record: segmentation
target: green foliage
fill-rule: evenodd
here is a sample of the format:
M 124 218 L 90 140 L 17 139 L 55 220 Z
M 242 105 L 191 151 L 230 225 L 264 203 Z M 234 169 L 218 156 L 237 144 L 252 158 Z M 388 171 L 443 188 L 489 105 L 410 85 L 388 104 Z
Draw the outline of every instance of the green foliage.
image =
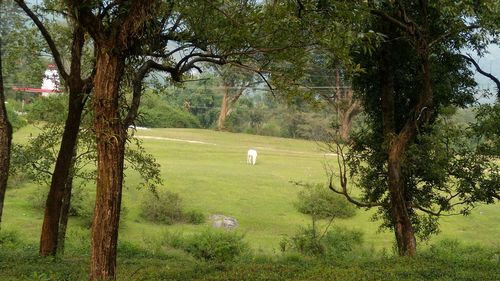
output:
M 176 193 L 168 191 L 160 191 L 156 193 L 149 192 L 146 194 L 144 196 L 141 203 L 141 216 L 146 219 L 150 221 L 162 223 L 170 225 L 182 221 L 184 217 L 183 215 L 180 196 Z
M 48 187 L 46 186 L 39 186 L 35 191 L 31 193 L 28 199 L 32 207 L 35 209 L 43 211 L 45 207 L 47 195 L 48 193 Z
M 342 197 L 322 185 L 305 185 L 303 190 L 300 191 L 298 195 L 298 202 L 296 202 L 296 208 L 302 213 L 311 216 L 313 220 L 322 219 L 345 218 L 349 218 L 355 215 L 355 208 Z
M 322 238 L 318 237 L 317 230 L 312 227 L 308 228 L 302 228 L 299 232 L 292 236 L 288 238 L 283 238 L 280 242 L 280 248 L 282 252 L 293 250 L 305 255 L 316 256 L 323 255 L 325 252 L 325 246 L 322 242 Z
M 19 235 L 20 234 L 15 231 L 11 230 L 4 230 L 0 231 L 0 249 L 6 250 L 7 248 L 11 248 L 16 247 L 22 244 Z
M 43 74 L 48 62 L 43 55 L 45 48 L 45 43 L 41 35 L 36 28 L 25 15 L 19 6 L 14 1 L 6 0 L 0 6 L 0 16 L 2 20 L 0 27 L 0 36 L 2 39 L 2 70 L 5 93 L 6 97 L 13 98 L 17 100 L 29 99 L 32 95 L 31 93 L 19 92 L 14 92 L 11 86 L 40 88 Z
M 248 90 L 231 107 L 225 126 L 227 131 L 271 136 L 320 140 L 324 139 L 331 126 L 332 121 L 336 118 L 331 107 L 324 105 L 320 107 L 310 105 L 305 102 L 298 104 L 287 103 L 282 100 L 278 100 L 267 93 Z M 144 97 L 144 103 L 140 103 L 142 115 L 136 125 L 151 127 L 167 127 L 165 126 L 155 126 L 144 123 L 149 118 L 147 113 L 158 108 L 166 106 L 182 112 L 177 115 L 188 114 L 197 119 L 197 123 L 184 122 L 182 126 L 173 126 L 169 127 L 215 128 L 220 108 L 223 92 L 214 90 L 219 87 L 224 88 L 218 85 L 220 79 L 209 75 L 200 76 L 200 82 L 187 84 L 182 87 L 171 87 L 164 88 L 163 84 L 156 85 L 152 92 L 148 92 Z M 223 72 L 232 79 L 239 77 L 238 71 L 231 72 L 232 67 Z M 233 91 L 238 91 L 241 84 L 237 84 L 234 89 L 229 89 L 230 95 L 238 95 Z M 251 83 L 244 79 L 237 83 Z M 170 111 L 163 108 L 162 112 Z
M 29 107 L 28 112 L 28 120 L 31 122 L 41 122 L 41 121 L 50 123 L 59 124 L 63 123 L 66 120 L 68 97 L 67 95 L 52 95 L 48 97 L 40 97 L 33 100 Z
M 356 249 L 360 249 L 363 245 L 363 233 L 358 231 L 345 229 L 345 228 L 335 227 L 330 231 L 328 231 L 324 238 L 325 251 L 327 256 L 330 257 L 342 258 L 349 253 L 354 251 Z
M 227 120 L 227 127 L 229 131 L 271 136 L 317 140 L 324 140 L 336 116 L 329 107 L 319 108 L 305 104 L 299 105 L 288 105 L 271 97 L 261 94 L 243 96 Z
M 404 280 L 413 281 L 430 280 L 443 281 L 456 280 L 460 281 L 473 280 L 497 280 L 500 275 L 498 249 L 487 249 L 459 244 L 454 241 L 434 244 L 411 259 L 396 257 L 375 256 L 367 259 L 336 259 L 333 263 L 329 259 L 305 257 L 296 253 L 289 253 L 278 259 L 238 260 L 227 266 L 211 263 L 200 263 L 182 255 L 150 255 L 139 247 L 130 243 L 119 244 L 117 280 L 172 280 L 176 281 L 189 280 L 197 281 L 208 280 L 274 281 L 288 280 L 292 281 L 307 280 L 315 281 L 332 280 L 356 281 L 361 280 L 384 280 L 391 281 Z M 89 260 L 85 253 L 59 258 L 56 263 L 51 259 L 37 257 L 36 246 L 19 245 L 17 249 L 3 249 L 0 253 L 0 264 L 1 268 L 0 280 L 45 280 L 48 276 L 48 280 L 88 280 Z
M 16 102 L 10 99 L 6 105 L 6 108 L 9 121 L 12 125 L 13 131 L 15 131 L 27 125 L 27 121 L 25 117 L 19 113 L 15 111 L 16 106 L 11 104 Z
M 139 126 L 155 128 L 200 128 L 200 122 L 190 113 L 167 103 L 158 96 L 152 93 L 148 93 L 143 97 L 139 111 L 139 117 L 136 123 Z
M 81 185 L 77 185 L 72 188 L 71 201 L 69 212 L 69 216 L 78 217 L 85 219 L 91 220 L 93 213 L 94 203 L 94 199 L 90 195 L 88 191 Z
M 394 228 L 397 219 L 393 208 L 395 193 L 401 193 L 399 202 L 408 206 L 408 216 L 417 235 L 424 239 L 438 232 L 438 216 L 446 214 L 466 214 L 479 202 L 493 203 L 495 194 L 493 181 L 498 180 L 498 165 L 477 152 L 465 128 L 452 123 L 447 116 L 451 108 L 462 108 L 474 104 L 478 90 L 469 63 L 461 54 L 467 49 L 482 53 L 491 39 L 497 37 L 497 30 L 483 25 L 482 18 L 493 10 L 477 6 L 468 0 L 457 4 L 452 1 L 425 3 L 417 1 L 375 1 L 370 9 L 372 13 L 361 26 L 366 30 L 384 34 L 384 39 L 370 51 L 353 50 L 352 55 L 355 62 L 360 64 L 363 70 L 355 75 L 353 83 L 365 110 L 367 128 L 356 132 L 349 147 L 348 158 L 352 185 L 360 187 L 362 202 L 371 204 L 375 202 L 381 206 L 374 218 L 381 219 L 383 227 Z M 399 28 L 408 23 L 407 19 L 423 30 L 423 36 L 408 31 L 413 28 Z M 401 160 L 401 184 L 388 180 L 398 167 Z M 476 31 L 464 30 L 463 26 L 476 25 L 483 27 Z M 426 47 L 419 45 L 424 37 Z M 397 21 L 389 20 L 390 16 Z
M 69 216 L 78 217 L 86 221 L 85 225 L 90 225 L 92 219 L 94 203 L 88 191 L 81 185 L 77 185 L 72 188 L 71 202 L 69 212 Z M 42 213 L 46 206 L 46 201 L 48 193 L 48 186 L 40 185 L 35 191 L 30 194 L 28 199 L 32 207 Z
M 472 132 L 473 136 L 480 139 L 480 143 L 478 149 L 480 153 L 493 157 L 498 157 L 500 154 L 500 126 L 497 124 L 500 124 L 500 101 L 498 101 L 494 104 L 488 104 L 480 105 L 476 110 L 476 123 L 471 124 Z
M 249 250 L 247 243 L 243 241 L 243 236 L 233 232 L 220 231 L 206 230 L 206 231 L 187 237 L 183 243 L 183 249 L 196 258 L 202 260 L 221 263 L 224 262 L 229 262 L 233 261 L 244 254 Z
M 195 210 L 190 210 L 192 211 L 187 211 L 184 215 L 186 222 L 190 224 L 194 224 L 196 225 L 203 224 L 206 220 L 206 215 L 203 213 L 199 211 Z
M 303 228 L 293 236 L 284 238 L 280 241 L 280 248 L 283 253 L 291 252 L 295 251 L 307 256 L 321 256 L 331 258 L 339 258 L 344 257 L 354 250 L 362 247 L 363 241 L 361 232 L 336 227 L 320 236 L 315 228 L 310 227 L 308 228 Z
M 194 210 L 184 212 L 182 204 L 182 200 L 178 194 L 170 191 L 164 190 L 166 191 L 152 192 L 145 194 L 141 202 L 140 209 L 140 215 L 148 221 L 160 223 L 169 225 L 177 223 L 182 223 L 184 222 L 192 224 L 201 224 L 205 222 L 205 216 L 202 212 Z

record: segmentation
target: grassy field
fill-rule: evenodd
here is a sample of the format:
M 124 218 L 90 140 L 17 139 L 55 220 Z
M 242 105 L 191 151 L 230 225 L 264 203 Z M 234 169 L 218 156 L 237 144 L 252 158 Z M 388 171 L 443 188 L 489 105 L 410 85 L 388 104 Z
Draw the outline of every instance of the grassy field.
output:
M 165 183 L 162 188 L 181 194 L 186 210 L 197 210 L 203 212 L 207 217 L 211 214 L 222 214 L 235 217 L 240 225 L 237 231 L 243 234 L 254 250 L 267 254 L 278 253 L 280 239 L 284 236 L 294 234 L 300 227 L 309 224 L 308 218 L 296 211 L 293 205 L 300 187 L 290 182 L 324 183 L 326 179 L 323 164 L 334 157 L 324 153 L 315 142 L 191 129 L 154 129 L 137 131 L 135 135 L 143 139 L 146 150 L 155 156 L 162 168 L 162 173 Z M 452 238 L 465 243 L 478 244 L 488 247 L 499 247 L 500 235 L 500 205 L 478 206 L 468 217 L 446 217 L 441 220 L 441 232 L 433 241 Z M 184 224 L 167 226 L 147 222 L 139 216 L 139 205 L 147 190 L 137 190 L 139 175 L 134 171 L 128 170 L 123 198 L 127 213 L 119 239 L 139 246 L 152 239 L 159 239 L 166 231 L 189 233 L 197 232 L 210 226 L 210 222 L 197 226 Z M 43 212 L 33 209 L 28 199 L 39 188 L 30 182 L 7 191 L 2 229 L 17 231 L 26 241 L 36 244 L 39 238 Z M 370 218 L 373 211 L 359 210 L 353 219 L 334 221 L 337 225 L 362 231 L 364 235 L 366 246 L 379 250 L 385 249 L 391 251 L 393 243 L 393 233 L 378 231 L 378 222 L 372 222 Z M 76 218 L 70 221 L 68 239 L 88 243 L 84 238 L 88 232 Z M 259 151 L 257 166 L 246 165 L 246 150 L 253 147 Z M 30 134 L 37 132 L 32 128 L 24 128 L 15 134 L 15 142 L 22 144 Z M 94 186 L 90 183 L 86 188 L 94 195 Z

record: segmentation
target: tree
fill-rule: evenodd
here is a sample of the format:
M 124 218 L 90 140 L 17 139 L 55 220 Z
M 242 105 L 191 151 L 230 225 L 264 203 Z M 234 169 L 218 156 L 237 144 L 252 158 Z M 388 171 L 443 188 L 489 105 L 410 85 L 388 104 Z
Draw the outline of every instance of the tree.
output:
M 238 100 L 244 93 L 247 88 L 251 86 L 255 85 L 259 82 L 255 80 L 255 74 L 250 72 L 250 71 L 239 68 L 227 66 L 223 66 L 216 69 L 221 79 L 222 89 L 223 95 L 219 114 L 217 122 L 217 129 L 222 131 L 226 129 L 225 124 L 227 118 L 232 111 L 234 106 Z
M 24 16 L 24 11 L 11 0 L 4 0 L 0 6 L 0 11 L 2 22 L 0 26 L 0 31 L 3 43 L 2 47 L 4 84 L 4 93 L 7 98 L 26 99 L 34 94 L 22 92 L 13 92 L 12 86 L 40 88 L 41 78 L 46 67 L 49 62 L 44 58 L 44 54 L 43 39 L 34 26 L 30 24 L 29 19 Z
M 353 206 L 349 204 L 338 195 L 331 192 L 324 186 L 318 185 L 306 185 L 303 186 L 306 188 L 298 193 L 298 200 L 296 203 L 296 207 L 299 212 L 310 216 L 312 220 L 313 237 L 316 238 L 317 231 L 316 230 L 316 222 L 321 219 L 329 219 L 330 221 L 327 227 L 325 228 L 324 233 L 326 233 L 333 220 L 337 218 L 349 218 L 355 216 L 355 210 Z
M 289 36 L 301 44 L 302 48 L 294 53 L 271 57 L 269 62 L 262 72 L 268 74 L 272 85 L 281 98 L 290 103 L 296 103 L 300 97 L 302 103 L 307 102 L 324 107 L 330 106 L 329 110 L 336 113 L 338 118 L 337 123 L 341 129 L 343 138 L 347 140 L 353 123 L 354 117 L 360 113 L 362 108 L 351 87 L 352 74 L 360 67 L 352 62 L 349 52 L 352 46 L 364 44 L 363 41 L 375 39 L 373 35 L 359 30 L 359 24 L 363 19 L 364 15 L 363 10 L 359 6 L 361 1 L 328 1 L 306 0 L 304 1 L 269 1 L 268 8 L 279 14 L 280 22 L 287 26 L 284 30 L 282 36 Z
M 289 238 L 285 238 L 280 242 L 281 250 L 286 252 L 287 248 L 297 250 L 302 253 L 315 255 L 334 254 L 332 251 L 338 243 L 331 243 L 333 237 L 340 236 L 336 239 L 349 240 L 354 240 L 360 243 L 360 234 L 346 230 L 339 233 L 338 230 L 331 232 L 329 229 L 334 219 L 352 218 L 355 214 L 355 208 L 347 202 L 340 196 L 329 191 L 327 187 L 323 185 L 317 185 L 296 183 L 304 187 L 298 194 L 298 200 L 295 204 L 296 209 L 301 213 L 310 216 L 312 220 L 312 224 L 309 228 L 301 229 L 300 232 Z M 322 219 L 329 219 L 327 225 L 321 230 L 318 229 L 317 221 Z M 342 243 L 350 248 L 351 241 L 345 241 Z
M 365 70 L 355 78 L 354 84 L 359 92 L 368 118 L 369 128 L 356 135 L 347 157 L 344 148 L 337 144 L 332 148 L 339 154 L 340 188 L 333 184 L 333 173 L 330 179 L 330 186 L 333 191 L 343 195 L 351 202 L 361 207 L 378 207 L 378 218 L 383 219 L 383 225 L 394 231 L 399 255 L 413 256 L 416 252 L 416 234 L 425 235 L 437 231 L 437 217 L 446 213 L 466 213 L 478 201 L 493 203 L 490 198 L 498 193 L 490 185 L 492 179 L 498 179 L 496 169 L 482 169 L 492 164 L 479 154 L 469 151 L 448 149 L 437 142 L 439 129 L 439 116 L 446 106 L 465 106 L 473 102 L 474 82 L 467 61 L 459 54 L 464 48 L 471 48 L 480 52 L 489 30 L 481 24 L 481 15 L 491 13 L 486 2 L 477 7 L 469 3 L 414 1 L 369 1 L 367 8 L 372 16 L 366 26 L 382 37 L 382 42 L 369 52 L 358 51 L 353 55 Z M 361 199 L 350 195 L 347 188 L 348 169 L 363 192 Z M 465 148 L 458 137 L 453 140 L 453 146 Z M 434 170 L 443 172 L 437 176 Z M 452 140 L 449 134 L 450 146 Z
M 34 102 L 37 108 L 45 113 L 42 117 L 36 112 L 30 111 L 29 115 L 34 114 L 29 118 L 41 123 L 40 133 L 33 137 L 25 145 L 17 145 L 13 161 L 13 169 L 19 173 L 27 174 L 36 182 L 50 187 L 52 175 L 53 164 L 57 158 L 61 140 L 60 137 L 64 129 L 67 111 L 67 101 L 69 97 L 63 96 L 40 98 Z M 72 194 L 75 180 L 83 180 L 80 182 L 94 182 L 96 178 L 95 169 L 89 169 L 96 160 L 96 153 L 95 140 L 91 132 L 91 117 L 87 108 L 82 119 L 82 123 L 79 129 L 79 135 L 72 160 L 70 173 L 66 185 L 63 199 L 58 232 L 58 254 L 63 254 L 66 230 L 70 211 L 75 209 L 72 204 Z M 132 137 L 126 146 L 125 159 L 129 166 L 138 172 L 142 180 L 137 188 L 146 188 L 154 191 L 162 183 L 159 166 L 151 155 L 147 154 L 138 139 Z
M 4 204 L 5 194 L 7 188 L 7 184 L 9 172 L 10 160 L 10 156 L 12 137 L 12 127 L 10 123 L 7 115 L 7 111 L 5 105 L 5 99 L 3 82 L 2 59 L 3 50 L 2 42 L 0 38 L 0 228 L 1 224 Z
M 355 117 L 362 112 L 362 106 L 361 102 L 355 94 L 352 88 L 351 79 L 346 69 L 343 69 L 339 64 L 335 67 L 328 65 L 327 57 L 317 55 L 313 59 L 314 64 L 309 71 L 307 86 L 327 103 L 329 107 L 333 108 L 337 116 L 337 124 L 342 141 L 348 141 Z
M 61 76 L 65 83 L 69 93 L 68 106 L 68 112 L 63 133 L 58 156 L 55 165 L 49 193 L 47 199 L 40 241 L 40 255 L 44 256 L 57 254 L 58 233 L 63 203 L 63 197 L 68 198 L 71 193 L 69 182 L 70 182 L 70 172 L 74 163 L 73 157 L 76 147 L 79 129 L 81 122 L 83 109 L 89 94 L 92 89 L 93 71 L 90 71 L 87 77 L 83 78 L 85 70 L 83 66 L 83 56 L 85 41 L 85 31 L 82 25 L 77 21 L 68 19 L 71 31 L 71 50 L 69 71 L 66 70 L 60 50 L 62 46 L 58 47 L 45 25 L 39 18 L 26 4 L 23 0 L 16 0 L 16 2 L 32 20 L 43 36 L 53 57 L 55 63 Z M 61 8 L 56 6 L 55 11 Z
M 246 54 L 249 44 L 245 35 L 253 35 L 249 31 L 251 26 L 247 19 L 256 15 L 250 3 L 198 1 L 172 1 L 166 2 L 152 1 L 100 1 L 89 3 L 81 3 L 77 1 L 65 1 L 67 9 L 73 19 L 79 22 L 93 39 L 96 45 L 96 69 L 93 88 L 93 128 L 96 135 L 98 167 L 96 204 L 92 229 L 92 244 L 91 279 L 114 279 L 116 267 L 116 251 L 121 200 L 123 173 L 124 145 L 127 139 L 127 129 L 135 120 L 141 97 L 144 78 L 153 70 L 157 70 L 169 73 L 172 80 L 177 81 L 181 80 L 183 74 L 193 69 L 201 70 L 199 64 L 203 62 L 222 64 L 230 62 L 232 57 L 236 57 Z M 120 109 L 120 102 L 124 97 L 119 90 L 127 63 L 137 59 L 133 69 L 131 86 L 133 94 L 125 113 Z M 230 40 L 228 35 L 234 35 Z

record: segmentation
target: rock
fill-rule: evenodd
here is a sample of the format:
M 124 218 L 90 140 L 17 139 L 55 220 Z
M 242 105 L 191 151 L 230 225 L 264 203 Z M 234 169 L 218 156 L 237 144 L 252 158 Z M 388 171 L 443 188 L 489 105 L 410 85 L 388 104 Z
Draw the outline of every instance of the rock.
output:
M 209 218 L 212 222 L 212 226 L 215 228 L 219 228 L 232 229 L 236 228 L 239 225 L 236 219 L 232 217 L 227 216 L 218 214 L 214 214 L 209 216 Z

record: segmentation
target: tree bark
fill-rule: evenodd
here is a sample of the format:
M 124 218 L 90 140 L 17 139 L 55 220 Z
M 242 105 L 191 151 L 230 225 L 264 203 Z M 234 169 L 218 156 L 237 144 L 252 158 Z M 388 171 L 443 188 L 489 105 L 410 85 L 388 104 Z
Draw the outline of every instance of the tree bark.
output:
M 121 122 L 119 114 L 119 85 L 124 69 L 124 58 L 113 52 L 113 43 L 108 46 L 100 49 L 97 57 L 96 72 L 94 83 L 94 98 L 93 102 L 94 114 L 93 124 L 97 140 L 97 155 L 98 159 L 97 176 L 97 191 L 92 230 L 92 237 L 91 280 L 114 280 L 116 275 L 116 257 L 122 189 L 124 153 L 124 147 L 126 136 L 126 131 Z
M 352 124 L 355 116 L 359 114 L 362 108 L 360 101 L 355 99 L 353 95 L 352 89 L 348 89 L 344 92 L 346 92 L 345 97 L 342 97 L 342 100 L 339 100 L 340 105 L 338 108 L 339 117 L 340 121 L 340 136 L 342 140 L 347 141 L 349 140 L 350 132 L 352 128 Z
M 382 119 L 384 139 L 389 146 L 387 150 L 387 161 L 388 189 L 390 200 L 390 213 L 396 240 L 399 255 L 404 256 L 413 256 L 416 252 L 416 244 L 415 233 L 411 223 L 410 215 L 406 201 L 405 190 L 401 170 L 401 158 L 408 145 L 412 133 L 404 130 L 398 134 L 396 127 L 395 106 L 394 68 L 393 68 L 389 51 L 391 47 L 387 46 L 381 55 L 381 60 L 382 70 L 380 74 L 380 82 L 382 86 L 381 104 L 382 110 Z
M 71 205 L 71 200 L 72 194 L 74 173 L 74 169 L 76 158 L 76 154 L 77 146 L 75 146 L 69 172 L 65 186 L 62 201 L 60 222 L 59 220 L 58 237 L 57 252 L 60 256 L 64 254 L 66 233 L 69 216 L 69 212 Z
M 229 97 L 228 93 L 224 93 L 223 99 L 222 100 L 221 107 L 217 123 L 217 126 L 218 130 L 222 131 L 226 129 L 225 125 L 226 119 L 229 113 L 230 108 L 229 107 L 229 101 L 230 97 Z
M 336 93 L 335 98 L 333 101 L 337 112 L 340 123 L 339 131 L 341 139 L 346 142 L 348 141 L 354 117 L 360 113 L 362 109 L 360 101 L 355 99 L 353 93 L 352 88 L 345 89 L 341 88 L 341 82 L 340 73 L 339 69 L 335 69 L 335 89 Z
M 243 94 L 244 91 L 246 87 L 247 87 L 252 83 L 247 83 L 247 84 L 237 89 L 237 90 L 236 94 L 232 96 L 230 92 L 231 87 L 233 87 L 232 85 L 225 83 L 224 84 L 223 88 L 224 90 L 224 95 L 221 103 L 221 107 L 217 123 L 217 126 L 218 130 L 222 131 L 226 129 L 225 125 L 227 117 L 229 116 L 234 105 L 237 101 Z
M 51 183 L 45 209 L 40 241 L 40 247 L 39 252 L 40 256 L 56 255 L 59 236 L 58 232 L 61 215 L 61 210 L 64 191 L 72 166 L 73 158 L 82 117 L 85 100 L 85 95 L 89 93 L 92 87 L 89 80 L 82 80 L 81 75 L 82 51 L 85 40 L 84 36 L 85 32 L 82 26 L 77 24 L 74 26 L 71 50 L 70 74 L 67 74 L 61 61 L 60 55 L 52 39 L 43 25 L 21 0 L 20 5 L 32 19 L 41 31 L 50 47 L 52 53 L 61 74 L 67 85 L 69 90 L 68 111 L 60 147 L 52 176 Z
M 0 58 L 0 229 L 1 227 L 5 195 L 6 191 L 9 172 L 10 162 L 10 157 L 12 137 L 12 127 L 10 122 L 9 122 L 5 105 L 5 98 L 3 84 L 3 75 L 1 57 Z M 2 46 L 0 41 L 0 51 Z
M 413 229 L 405 195 L 405 190 L 401 170 L 401 158 L 403 150 L 406 149 L 401 138 L 395 138 L 389 150 L 388 161 L 388 183 L 391 202 L 391 212 L 393 224 L 398 250 L 399 255 L 404 256 L 412 256 L 416 254 L 416 242 L 414 229 Z
M 72 165 L 73 152 L 75 149 L 80 126 L 83 108 L 82 93 L 75 89 L 70 88 L 68 114 L 66 121 L 59 151 L 55 166 L 47 199 L 46 204 L 40 242 L 40 256 L 56 255 L 57 251 L 57 246 L 59 235 L 58 233 L 61 215 L 63 198 L 66 186 Z

